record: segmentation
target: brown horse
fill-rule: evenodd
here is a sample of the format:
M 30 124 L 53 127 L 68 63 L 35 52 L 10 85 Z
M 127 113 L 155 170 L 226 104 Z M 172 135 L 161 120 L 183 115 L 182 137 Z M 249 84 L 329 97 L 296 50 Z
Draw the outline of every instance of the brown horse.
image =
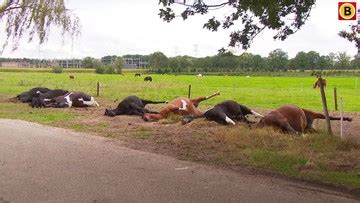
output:
M 316 88 L 320 88 L 320 76 L 315 82 L 313 86 L 314 90 Z M 322 79 L 324 88 L 326 88 L 327 81 L 325 80 L 327 79 Z
M 145 113 L 143 116 L 143 120 L 148 121 L 154 121 L 162 119 L 167 117 L 172 113 L 179 115 L 188 116 L 199 117 L 203 115 L 203 114 L 198 108 L 200 102 L 211 98 L 220 94 L 221 93 L 217 92 L 209 96 L 196 98 L 197 99 L 191 99 L 180 97 L 173 100 L 167 104 L 167 106 L 162 109 L 161 110 L 159 114 L 149 113 Z
M 314 119 L 325 119 L 325 116 L 323 114 L 314 112 L 291 105 L 285 105 L 269 113 L 262 118 L 257 125 L 259 127 L 268 126 L 272 126 L 273 128 L 281 130 L 284 133 L 303 133 L 306 131 L 311 131 L 315 130 L 313 127 L 313 123 Z M 353 118 L 347 117 L 343 117 L 343 120 L 351 122 Z M 342 118 L 330 116 L 330 120 L 339 120 Z

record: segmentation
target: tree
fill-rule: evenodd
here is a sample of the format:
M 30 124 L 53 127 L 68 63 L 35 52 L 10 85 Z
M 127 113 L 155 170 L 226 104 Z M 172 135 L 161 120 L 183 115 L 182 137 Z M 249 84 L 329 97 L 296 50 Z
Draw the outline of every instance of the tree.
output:
M 296 55 L 289 63 L 289 67 L 294 70 L 298 69 L 302 70 L 306 70 L 309 66 L 309 63 L 307 59 L 307 54 L 305 52 L 301 51 L 296 54 Z
M 333 69 L 334 63 L 334 58 L 333 60 L 332 56 L 328 55 L 324 55 L 322 56 L 321 56 L 318 62 L 318 67 L 322 70 L 326 69 L 328 70 Z
M 45 42 L 48 37 L 51 27 L 53 26 L 61 28 L 63 36 L 68 35 L 72 38 L 76 37 L 80 32 L 80 27 L 79 18 L 74 15 L 71 10 L 67 9 L 64 0 L 4 0 L 0 5 L 0 20 L 6 22 L 5 26 L 6 38 L 2 50 L 4 50 L 11 40 L 13 50 L 17 49 L 19 45 L 19 41 L 23 36 L 27 32 L 29 42 L 32 41 L 35 36 L 38 37 L 40 45 Z
M 352 31 L 348 32 L 344 30 L 343 30 L 338 33 L 339 36 L 346 39 L 351 42 L 354 42 L 356 47 L 358 50 L 357 57 L 360 57 L 360 28 L 358 24 L 355 25 L 351 25 L 351 30 Z
M 150 65 L 153 69 L 161 70 L 163 70 L 159 72 L 161 72 L 168 71 L 164 69 L 166 69 L 168 65 L 168 61 L 169 61 L 166 55 L 165 55 L 161 52 L 154 52 L 154 53 L 150 55 L 150 57 L 149 61 Z
M 269 63 L 270 67 L 274 70 L 286 70 L 288 65 L 288 54 L 280 49 L 276 49 L 276 50 L 270 52 L 268 58 Z
M 251 1 L 229 0 L 216 1 L 216 4 L 207 3 L 206 0 L 193 0 L 191 3 L 190 0 L 159 0 L 159 4 L 162 6 L 159 15 L 164 21 L 169 22 L 179 15 L 173 11 L 172 7 L 176 4 L 184 6 L 185 8 L 180 15 L 184 20 L 193 15 L 198 14 L 202 15 L 207 14 L 212 10 L 227 7 L 229 11 L 222 20 L 213 17 L 206 22 L 203 27 L 212 31 L 217 31 L 220 27 L 224 29 L 233 29 L 230 35 L 229 47 L 241 46 L 245 49 L 249 48 L 254 38 L 266 28 L 277 31 L 277 32 L 273 39 L 285 40 L 289 35 L 293 34 L 301 28 L 309 17 L 311 9 L 315 4 L 315 0 L 281 0 Z M 215 2 L 209 0 L 207 2 Z M 239 26 L 241 24 L 244 26 Z
M 320 58 L 320 57 L 319 53 L 318 53 L 314 51 L 311 51 L 306 54 L 307 61 L 308 59 L 308 64 L 310 69 L 313 70 L 317 68 L 318 68 L 319 65 L 318 65 Z
M 351 67 L 354 69 L 360 69 L 360 58 L 355 58 L 355 59 L 351 61 Z
M 122 70 L 123 66 L 124 68 L 125 62 L 122 57 L 117 57 L 115 61 L 114 60 L 113 65 L 114 69 L 115 67 L 116 73 L 121 74 L 122 72 Z
M 346 54 L 346 52 L 339 52 L 336 58 L 337 58 L 336 67 L 337 69 L 341 69 L 344 70 L 349 68 L 350 66 L 350 61 L 351 57 Z
M 82 64 L 82 68 L 89 68 L 87 69 L 95 68 L 95 60 L 97 60 L 91 57 L 85 57 L 82 61 L 81 66 Z

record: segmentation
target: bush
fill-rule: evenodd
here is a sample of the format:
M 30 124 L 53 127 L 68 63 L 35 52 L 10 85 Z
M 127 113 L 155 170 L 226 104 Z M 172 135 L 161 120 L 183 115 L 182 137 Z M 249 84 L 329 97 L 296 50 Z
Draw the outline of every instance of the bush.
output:
M 52 70 L 53 73 L 62 73 L 63 72 L 63 68 L 61 67 L 53 67 Z
M 115 74 L 116 72 L 115 68 L 113 66 L 109 65 L 108 66 L 104 66 L 105 68 L 105 73 L 108 74 Z
M 95 69 L 95 73 L 102 74 L 104 74 L 106 71 L 106 67 L 102 65 L 102 64 L 99 60 L 95 60 L 93 63 Z
M 99 74 L 104 74 L 106 71 L 106 67 L 104 66 L 98 66 L 95 68 L 95 72 Z

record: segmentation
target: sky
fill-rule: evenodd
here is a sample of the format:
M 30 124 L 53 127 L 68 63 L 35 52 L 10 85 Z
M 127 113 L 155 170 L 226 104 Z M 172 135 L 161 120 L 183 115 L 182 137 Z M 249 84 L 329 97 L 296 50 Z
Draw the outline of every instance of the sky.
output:
M 226 47 L 229 42 L 229 34 L 231 30 L 212 32 L 202 28 L 204 23 L 213 16 L 221 17 L 230 10 L 221 9 L 204 16 L 194 16 L 185 21 L 180 18 L 175 19 L 170 23 L 165 22 L 158 17 L 159 7 L 158 0 L 108 0 L 104 1 L 94 0 L 67 0 L 67 6 L 80 18 L 81 26 L 81 35 L 73 42 L 67 38 L 63 39 L 58 29 L 52 29 L 48 41 L 39 46 L 36 40 L 28 44 L 27 39 L 21 40 L 19 49 L 12 52 L 10 46 L 0 57 L 23 58 L 34 58 L 61 59 L 68 58 L 83 58 L 87 56 L 98 58 L 106 55 L 149 54 L 159 50 L 168 56 L 183 55 L 202 57 L 215 55 L 220 48 Z M 247 52 L 267 56 L 270 51 L 279 48 L 288 53 L 289 57 L 294 57 L 298 51 L 316 51 L 323 55 L 333 52 L 345 52 L 353 57 L 357 52 L 354 45 L 337 35 L 340 30 L 347 29 L 353 21 L 339 21 L 337 12 L 338 0 L 317 0 L 310 17 L 302 29 L 284 41 L 273 40 L 272 36 L 276 33 L 270 30 L 266 30 L 256 38 L 251 47 Z M 245 51 L 239 47 L 230 50 L 239 55 Z M 4 30 L 0 35 L 0 44 L 4 39 Z

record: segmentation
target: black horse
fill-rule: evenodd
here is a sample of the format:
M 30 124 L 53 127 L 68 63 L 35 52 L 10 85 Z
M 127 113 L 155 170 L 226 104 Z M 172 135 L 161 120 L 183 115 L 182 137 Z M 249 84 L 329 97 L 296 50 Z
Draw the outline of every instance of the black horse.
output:
M 144 81 L 148 81 L 152 82 L 152 77 L 150 76 L 146 76 L 145 78 L 144 76 Z
M 222 102 L 207 110 L 201 117 L 205 117 L 208 120 L 214 121 L 218 123 L 226 125 L 229 124 L 236 125 L 235 121 L 242 121 L 248 123 L 252 123 L 247 119 L 246 115 L 252 114 L 258 117 L 263 117 L 262 115 L 247 107 L 236 102 L 236 101 L 231 100 L 227 100 Z M 192 117 L 187 116 L 183 117 L 182 122 L 184 124 L 191 122 L 194 118 Z
M 45 87 L 36 87 L 34 88 L 33 88 L 28 91 L 22 93 L 11 99 L 22 101 L 20 102 L 26 103 L 30 103 L 34 97 L 38 97 L 40 93 L 45 93 L 51 90 Z
M 247 123 L 251 123 L 250 122 L 246 117 L 247 115 L 252 114 L 259 117 L 263 117 L 262 115 L 247 107 L 236 102 L 236 101 L 231 100 L 227 100 L 216 105 L 212 108 L 208 110 L 204 113 L 204 117 L 209 120 L 211 120 L 221 124 L 230 124 L 235 125 L 235 121 L 243 121 Z
M 38 93 L 38 95 L 37 97 L 33 97 L 31 103 L 32 108 L 37 108 L 46 107 L 46 104 L 50 102 L 52 98 L 53 100 L 55 97 L 62 96 L 68 93 L 68 91 L 60 89 L 54 89 L 56 90 L 52 90 L 45 92 L 47 93 Z
M 128 96 L 118 104 L 117 108 L 113 109 L 106 109 L 104 115 L 113 117 L 117 115 L 138 115 L 142 116 L 145 113 L 158 113 L 156 112 L 152 112 L 145 108 L 146 104 L 150 104 L 167 103 L 164 101 L 153 101 L 140 99 L 139 97 L 135 96 Z

